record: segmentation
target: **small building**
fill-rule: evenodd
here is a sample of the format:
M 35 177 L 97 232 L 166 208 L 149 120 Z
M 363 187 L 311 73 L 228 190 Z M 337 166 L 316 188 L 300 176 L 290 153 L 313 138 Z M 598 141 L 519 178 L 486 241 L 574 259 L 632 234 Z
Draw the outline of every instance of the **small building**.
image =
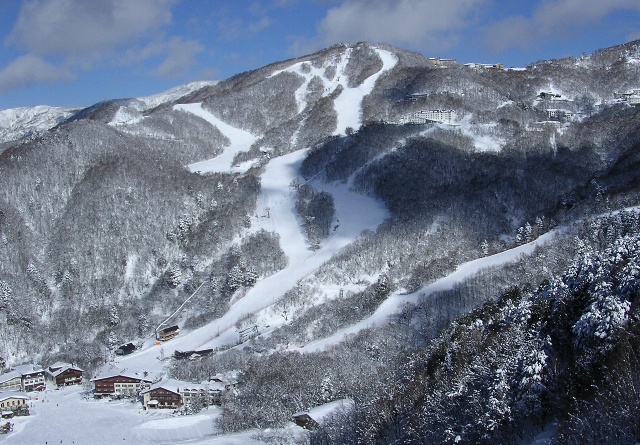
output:
M 440 67 L 449 67 L 454 66 L 457 64 L 456 59 L 436 58 L 429 58 L 428 60 L 433 64 Z
M 215 351 L 211 348 L 207 348 L 209 349 L 183 351 L 177 350 L 174 351 L 173 357 L 178 360 L 186 359 L 187 358 L 191 360 L 195 360 L 200 359 L 204 357 L 210 356 Z
M 123 371 L 99 376 L 91 380 L 94 384 L 94 397 L 112 396 L 133 397 L 139 392 L 149 388 L 152 382 L 150 378 L 143 374 Z
M 84 370 L 71 364 L 59 362 L 47 368 L 47 378 L 51 381 L 58 387 L 73 385 L 82 384 L 83 374 Z
M 199 360 L 203 358 L 203 357 L 207 357 L 213 354 L 213 350 L 212 348 L 208 348 L 208 349 L 197 350 L 193 352 L 194 353 L 189 356 L 189 360 Z
M 551 92 L 540 92 L 538 96 L 539 98 L 547 100 L 557 100 L 555 99 L 562 97 L 560 96 L 562 95 Z
M 173 325 L 175 326 L 168 327 L 157 331 L 157 340 L 162 341 L 166 341 L 170 340 L 178 335 L 179 335 L 179 329 L 178 325 Z
M 470 68 L 478 70 L 487 69 L 503 70 L 505 66 L 501 63 L 490 64 L 484 63 L 465 63 L 464 66 Z
M 4 413 L 9 411 L 14 413 L 14 415 L 20 416 L 25 415 L 29 415 L 29 409 L 28 402 L 30 399 L 30 397 L 24 393 L 15 391 L 9 391 L 5 392 L 0 392 L 0 411 Z
M 136 346 L 133 343 L 129 342 L 118 347 L 115 352 L 118 355 L 126 355 L 130 354 L 136 350 Z
M 209 383 L 219 383 L 223 385 L 225 391 L 230 391 L 237 387 L 239 383 L 237 379 L 237 374 L 232 372 L 225 375 L 221 374 L 217 374 L 213 376 L 208 379 Z
M 640 104 L 640 95 L 634 95 L 636 94 L 627 97 L 627 103 L 631 105 L 636 105 Z
M 331 417 L 340 413 L 352 410 L 354 406 L 353 400 L 349 399 L 340 399 L 323 405 L 317 406 L 295 414 L 292 417 L 293 422 L 300 427 L 311 430 L 319 428 L 323 423 Z

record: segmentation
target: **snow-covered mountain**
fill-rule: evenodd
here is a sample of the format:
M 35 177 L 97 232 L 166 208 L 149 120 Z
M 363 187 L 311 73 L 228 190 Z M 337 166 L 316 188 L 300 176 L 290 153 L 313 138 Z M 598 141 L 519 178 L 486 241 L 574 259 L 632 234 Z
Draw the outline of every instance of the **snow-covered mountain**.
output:
M 632 100 L 639 86 L 631 54 L 637 54 L 638 41 L 583 57 L 541 62 L 514 71 L 434 59 L 388 46 L 363 43 L 337 46 L 220 81 L 189 84 L 151 97 L 106 101 L 58 119 L 65 122 L 37 138 L 7 145 L 0 155 L 0 219 L 0 283 L 0 358 L 10 362 L 62 359 L 77 362 L 91 372 L 107 367 L 162 373 L 191 381 L 218 369 L 239 371 L 251 381 L 225 409 L 224 431 L 277 424 L 309 404 L 346 397 L 373 404 L 378 377 L 391 385 L 407 353 L 427 347 L 455 320 L 515 286 L 528 293 L 562 273 L 579 246 L 566 241 L 589 218 L 601 218 L 608 210 L 639 205 L 640 118 Z M 215 349 L 213 358 L 195 364 L 169 358 L 174 352 Z M 180 336 L 157 347 L 154 332 L 173 323 L 180 326 Z M 117 344 L 130 341 L 140 347 L 125 358 L 112 355 Z M 616 230 L 600 228 L 594 239 L 618 237 Z M 477 315 L 476 330 L 492 316 Z M 286 368 L 287 378 L 274 374 Z
M 52 107 L 42 105 L 40 106 L 19 108 L 0 110 L 0 143 L 16 140 L 41 132 L 51 129 L 71 116 L 76 110 L 69 108 Z

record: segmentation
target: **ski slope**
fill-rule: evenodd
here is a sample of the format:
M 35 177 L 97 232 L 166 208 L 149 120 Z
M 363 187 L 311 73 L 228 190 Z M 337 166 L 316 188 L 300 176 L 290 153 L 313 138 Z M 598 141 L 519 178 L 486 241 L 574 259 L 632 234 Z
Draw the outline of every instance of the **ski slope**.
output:
M 398 60 L 393 54 L 387 51 L 377 48 L 376 50 L 383 63 L 383 67 L 376 73 L 368 78 L 359 86 L 352 88 L 348 88 L 345 82 L 343 85 L 343 89 L 341 93 L 335 100 L 334 104 L 338 117 L 338 122 L 334 135 L 345 135 L 347 128 L 358 129 L 362 126 L 362 102 L 364 98 L 372 92 L 376 82 L 380 76 L 394 67 Z
M 251 146 L 257 140 L 256 136 L 245 130 L 230 125 L 224 122 L 208 111 L 203 108 L 201 103 L 193 103 L 191 104 L 179 104 L 174 106 L 174 110 L 182 111 L 191 113 L 205 120 L 218 129 L 230 142 L 230 143 L 219 156 L 211 159 L 191 164 L 187 166 L 191 172 L 212 173 L 216 172 L 239 173 L 244 173 L 250 166 L 250 164 L 245 164 L 241 166 L 233 166 L 233 158 L 239 153 L 243 151 L 248 151 Z
M 308 62 L 299 62 L 281 70 L 275 71 L 270 77 L 275 76 L 283 72 L 291 72 L 303 77 L 304 81 L 295 93 L 296 100 L 299 114 L 307 107 L 307 97 L 309 84 L 315 79 L 320 79 L 323 86 L 322 96 L 326 97 L 334 93 L 339 87 L 342 91 L 334 101 L 334 106 L 337 116 L 337 125 L 334 135 L 344 135 L 349 127 L 356 130 L 362 126 L 362 100 L 372 92 L 376 82 L 383 74 L 390 70 L 397 64 L 398 60 L 391 52 L 377 48 L 375 50 L 383 65 L 381 69 L 367 78 L 359 85 L 355 87 L 348 87 L 349 80 L 346 69 L 354 48 L 348 48 L 335 59 L 328 60 L 321 66 L 313 66 Z M 335 73 L 331 77 L 327 73 L 328 67 L 335 68 Z
M 127 105 L 120 106 L 109 123 L 109 125 L 117 127 L 127 127 L 134 126 L 139 123 L 145 118 L 143 113 L 151 109 L 167 103 L 173 102 L 193 92 L 206 87 L 216 85 L 219 81 L 197 81 L 178 86 L 160 93 L 154 95 L 124 100 Z
M 260 314 L 263 321 L 273 329 L 285 323 L 285 318 L 266 315 L 267 310 L 302 279 L 310 275 L 340 250 L 351 243 L 365 230 L 373 230 L 390 215 L 380 201 L 351 191 L 346 184 L 327 184 L 316 181 L 311 182 L 312 186 L 333 196 L 338 225 L 317 251 L 309 250 L 295 208 L 295 189 L 291 186 L 294 181 L 304 182 L 297 172 L 307 150 L 298 151 L 270 160 L 261 177 L 261 193 L 258 199 L 256 215 L 253 219 L 251 231 L 265 230 L 279 234 L 280 244 L 288 260 L 288 266 L 283 270 L 260 281 L 241 298 L 235 301 L 224 316 L 194 331 L 186 333 L 162 345 L 163 354 L 155 347 L 150 347 L 126 357 L 117 359 L 113 365 L 151 371 L 161 371 L 165 364 L 158 359 L 163 355 L 169 356 L 175 350 L 191 350 L 222 347 L 235 344 L 238 340 L 237 324 L 250 316 Z M 398 61 L 392 53 L 380 49 L 376 50 L 383 63 L 383 67 L 357 87 L 348 88 L 345 71 L 351 50 L 346 51 L 338 62 L 336 75 L 329 79 L 322 73 L 327 95 L 341 84 L 343 90 L 334 103 L 338 114 L 338 133 L 344 133 L 347 127 L 357 128 L 361 127 L 361 113 L 362 101 L 372 90 L 379 77 L 394 66 Z M 187 165 L 191 172 L 209 173 L 213 172 L 244 173 L 251 165 L 233 166 L 233 159 L 238 153 L 248 150 L 258 140 L 256 136 L 242 129 L 229 125 L 204 108 L 201 103 L 175 105 L 174 110 L 191 113 L 202 118 L 220 130 L 230 143 L 218 157 Z M 312 69 L 309 73 L 300 63 L 287 68 L 305 76 L 307 84 L 321 73 Z M 306 87 L 304 83 L 296 93 L 299 108 L 304 110 Z
M 455 271 L 448 275 L 443 277 L 413 293 L 405 294 L 400 291 L 394 292 L 380 305 L 372 315 L 348 327 L 343 329 L 328 337 L 310 342 L 302 348 L 290 349 L 302 352 L 317 352 L 326 350 L 338 344 L 348 337 L 368 328 L 379 327 L 390 322 L 395 314 L 399 313 L 405 304 L 416 304 L 420 297 L 429 295 L 439 292 L 453 289 L 455 285 L 475 275 L 482 270 L 515 262 L 524 256 L 532 254 L 536 247 L 544 245 L 561 233 L 565 231 L 567 227 L 556 229 L 544 234 L 532 242 L 492 255 L 476 259 L 459 265 Z
M 264 229 L 279 234 L 280 244 L 288 259 L 288 266 L 279 272 L 261 280 L 241 298 L 234 302 L 225 315 L 198 329 L 183 333 L 159 347 L 152 346 L 130 355 L 116 359 L 112 366 L 123 368 L 161 372 L 165 364 L 159 359 L 161 347 L 167 357 L 175 350 L 192 350 L 221 347 L 236 344 L 238 340 L 237 323 L 249 316 L 265 310 L 275 303 L 290 289 L 297 285 L 298 281 L 313 273 L 341 249 L 351 243 L 365 230 L 375 230 L 389 215 L 381 201 L 349 190 L 345 184 L 327 184 L 312 182 L 313 186 L 332 194 L 339 224 L 318 250 L 312 251 L 308 249 L 295 209 L 295 190 L 290 185 L 294 179 L 302 181 L 298 173 L 299 166 L 306 154 L 306 149 L 270 160 L 261 178 L 262 184 L 257 213 L 252 224 L 252 230 Z M 269 323 L 272 329 L 286 322 L 283 317 L 269 319 Z

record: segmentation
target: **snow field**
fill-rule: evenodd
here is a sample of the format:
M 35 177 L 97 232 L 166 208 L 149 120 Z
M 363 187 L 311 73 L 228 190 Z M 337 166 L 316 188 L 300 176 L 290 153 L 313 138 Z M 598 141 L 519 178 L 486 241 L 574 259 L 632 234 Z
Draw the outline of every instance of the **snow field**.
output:
M 206 414 L 201 414 L 147 421 L 133 428 L 133 434 L 143 440 L 148 440 L 157 443 L 174 443 L 188 440 L 192 440 L 214 435 L 215 431 L 214 419 L 221 414 L 222 409 L 217 407 L 207 409 Z

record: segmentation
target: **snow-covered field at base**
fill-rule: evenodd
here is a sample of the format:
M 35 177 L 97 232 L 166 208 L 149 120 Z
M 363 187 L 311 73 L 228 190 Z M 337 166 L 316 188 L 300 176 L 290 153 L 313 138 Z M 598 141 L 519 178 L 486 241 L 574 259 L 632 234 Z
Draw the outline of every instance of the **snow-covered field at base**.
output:
M 141 404 L 128 401 L 84 400 L 81 395 L 82 389 L 78 385 L 56 390 L 50 390 L 40 393 L 31 393 L 32 397 L 39 399 L 30 401 L 32 416 L 11 418 L 15 430 L 7 435 L 0 435 L 0 443 L 25 445 L 54 444 L 76 444 L 99 445 L 130 444 L 145 445 L 187 443 L 196 445 L 215 444 L 223 445 L 241 443 L 252 444 L 251 433 L 234 436 L 216 436 L 216 418 L 222 413 L 219 407 L 212 407 L 194 416 L 171 417 L 171 410 L 143 410 Z

